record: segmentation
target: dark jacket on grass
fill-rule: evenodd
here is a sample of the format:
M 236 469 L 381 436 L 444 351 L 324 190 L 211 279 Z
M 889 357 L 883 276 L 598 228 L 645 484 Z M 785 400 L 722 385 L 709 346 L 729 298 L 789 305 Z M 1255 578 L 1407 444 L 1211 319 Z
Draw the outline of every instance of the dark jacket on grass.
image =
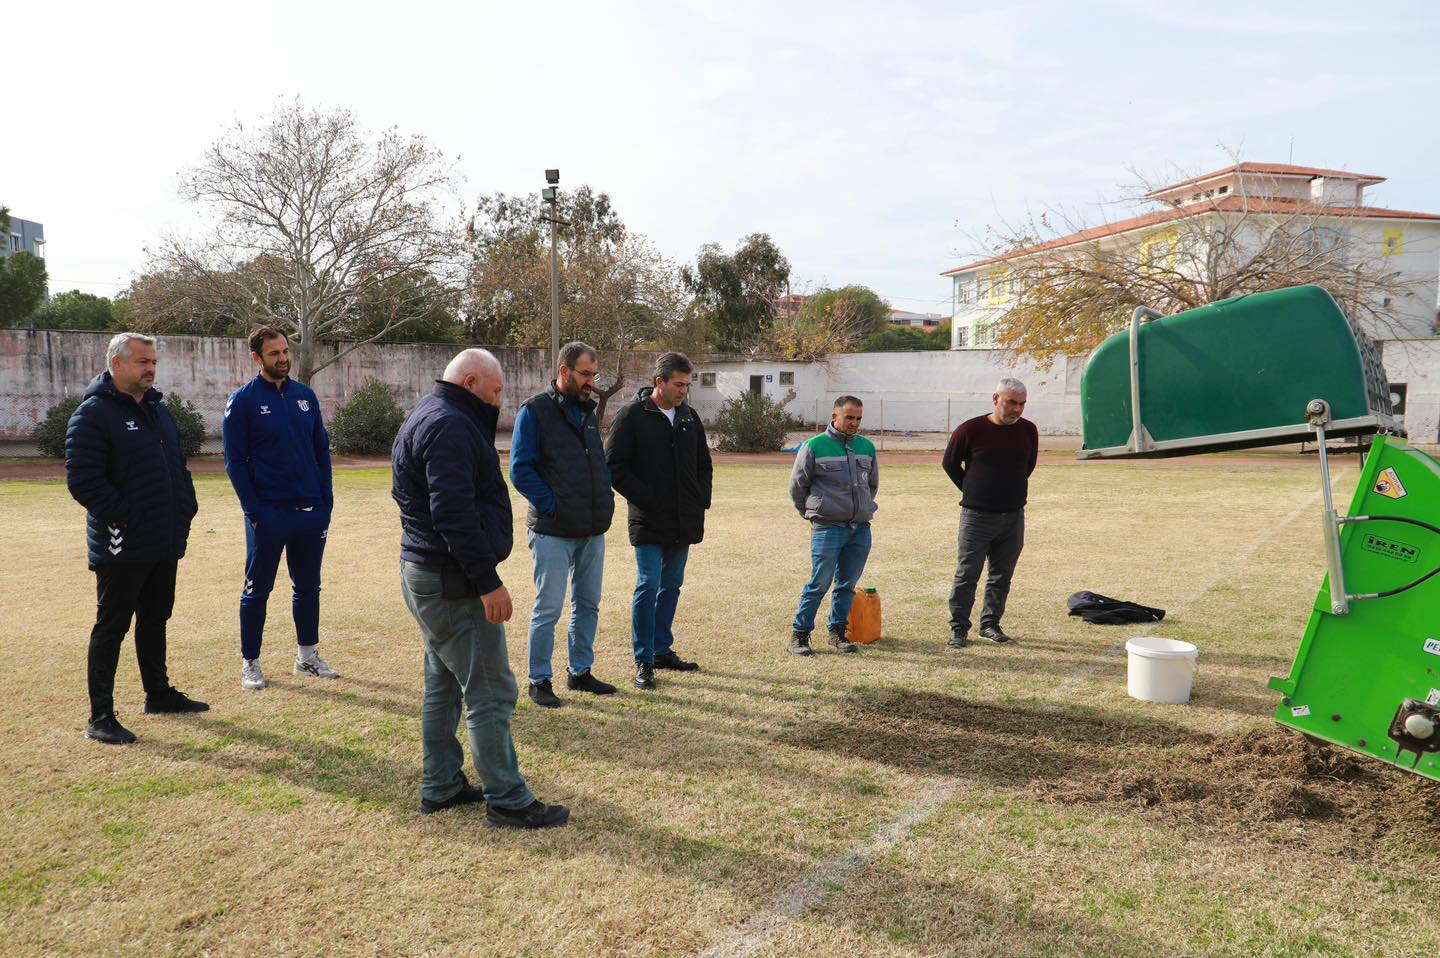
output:
M 634 401 L 624 406 L 616 415 L 604 446 L 614 488 L 629 501 L 629 534 L 632 545 L 676 545 L 700 543 L 703 539 L 705 512 L 711 505 L 713 467 L 702 423 L 688 403 L 677 406 L 674 426 L 651 398 L 651 388 L 640 388 Z
M 422 399 L 400 430 L 392 447 L 393 480 L 392 495 L 400 508 L 402 529 L 401 558 L 412 562 L 444 566 L 459 566 L 483 596 L 503 585 L 496 567 L 509 556 L 513 545 L 511 502 L 493 442 L 500 408 L 487 404 L 460 386 L 438 381 L 432 394 Z
M 139 403 L 116 388 L 108 371 L 96 377 L 87 388 L 86 397 L 69 420 L 65 441 L 67 486 L 73 498 L 87 509 L 88 567 L 180 560 L 185 554 L 191 522 L 199 508 L 174 419 L 162 401 L 162 393 L 151 387 Z

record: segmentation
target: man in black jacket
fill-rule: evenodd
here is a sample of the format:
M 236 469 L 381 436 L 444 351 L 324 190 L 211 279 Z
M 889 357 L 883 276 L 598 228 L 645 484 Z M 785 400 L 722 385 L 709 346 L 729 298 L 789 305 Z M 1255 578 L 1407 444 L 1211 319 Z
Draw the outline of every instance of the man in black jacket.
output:
M 685 401 L 692 382 L 692 365 L 682 353 L 671 352 L 661 356 L 653 373 L 653 386 L 641 389 L 634 400 L 618 411 L 604 446 L 615 489 L 629 501 L 629 534 L 637 559 L 637 579 L 632 608 L 632 639 L 637 667 L 635 683 L 639 689 L 655 689 L 654 670 L 696 671 L 697 663 L 684 660 L 673 650 L 673 625 L 690 545 L 703 540 L 705 512 L 711 505 L 713 467 L 701 419 Z
M 592 397 L 598 365 L 594 348 L 578 340 L 560 348 L 558 374 L 545 391 L 525 401 L 516 417 L 510 453 L 510 479 L 530 503 L 527 515 L 528 539 L 533 558 L 536 596 L 528 634 L 529 696 L 540 707 L 557 708 L 562 704 L 552 689 L 555 626 L 563 609 L 567 582 L 572 583 L 571 612 L 568 633 L 568 689 L 602 695 L 615 693 L 615 686 L 597 679 L 592 673 L 605 552 L 605 536 L 614 515 L 614 498 Z
M 520 772 L 511 734 L 511 719 L 519 691 L 509 664 L 503 623 L 512 615 L 512 600 L 497 571 L 513 546 L 512 513 L 494 442 L 504 377 L 498 360 L 484 349 L 465 349 L 452 360 L 431 395 L 421 400 L 398 434 L 393 447 L 393 496 L 401 511 L 402 593 L 420 628 L 425 648 L 425 689 L 421 723 L 423 758 L 420 812 L 427 814 L 462 805 L 488 802 L 486 824 L 496 827 L 541 828 L 565 825 L 570 812 L 564 805 L 545 805 L 533 796 Z M 482 789 L 472 788 L 463 774 L 464 754 L 455 734 L 463 705 Z
M 153 385 L 157 364 L 156 340 L 133 332 L 114 335 L 106 352 L 109 369 L 90 382 L 85 399 L 69 420 L 66 437 L 66 484 L 74 499 L 86 508 L 89 567 L 97 577 L 97 615 L 88 646 L 88 680 L 91 714 L 85 737 L 108 744 L 130 744 L 137 738 L 120 724 L 114 711 L 113 690 L 121 645 L 134 617 L 136 654 L 146 698 L 145 713 L 201 712 L 209 708 L 170 686 L 166 664 L 166 624 L 173 608 L 178 560 L 185 554 L 191 520 L 199 509 L 175 422 Z

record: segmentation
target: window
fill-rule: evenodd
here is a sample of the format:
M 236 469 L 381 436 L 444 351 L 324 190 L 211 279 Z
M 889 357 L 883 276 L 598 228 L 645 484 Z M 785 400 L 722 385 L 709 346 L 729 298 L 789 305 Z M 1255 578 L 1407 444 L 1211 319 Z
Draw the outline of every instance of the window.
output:
M 1390 383 L 1390 397 L 1392 404 L 1392 414 L 1398 416 L 1402 416 L 1405 414 L 1408 386 L 1404 383 Z
M 960 348 L 967 348 L 969 345 L 969 335 L 970 331 L 968 327 L 959 325 L 956 329 L 955 347 Z
M 1317 254 L 1331 253 L 1340 248 L 1343 236 L 1339 230 L 1327 227 L 1313 227 L 1306 230 L 1301 236 L 1310 252 Z
M 783 371 L 779 373 L 779 385 L 794 385 L 794 371 L 787 372 Z
M 700 384 L 703 387 L 710 387 L 712 388 L 716 386 L 716 372 L 702 372 L 700 376 L 701 381 Z
M 10 233 L 10 252 L 18 252 L 21 248 L 21 235 L 14 233 Z
M 1227 184 L 1226 186 L 1220 186 L 1217 191 L 1219 195 L 1224 195 L 1228 193 L 1230 188 Z
M 1401 255 L 1404 251 L 1404 235 L 1403 231 L 1396 230 L 1385 232 L 1383 238 L 1383 255 L 1388 257 Z

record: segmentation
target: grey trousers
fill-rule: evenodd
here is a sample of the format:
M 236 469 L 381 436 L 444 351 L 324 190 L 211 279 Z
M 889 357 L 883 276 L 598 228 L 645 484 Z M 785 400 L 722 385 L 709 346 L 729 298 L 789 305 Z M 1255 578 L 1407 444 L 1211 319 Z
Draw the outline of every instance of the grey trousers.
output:
M 487 803 L 502 808 L 523 808 L 535 800 L 521 775 L 511 735 L 511 718 L 518 696 L 518 686 L 509 665 L 504 626 L 487 622 L 481 598 L 443 599 L 440 572 L 402 560 L 402 593 L 420 628 L 425 648 L 425 688 L 421 719 L 423 757 L 422 798 L 444 802 L 465 787 L 463 749 L 455 733 L 463 714 L 468 728 L 472 755 Z
M 1024 511 L 992 513 L 962 508 L 958 540 L 958 560 L 949 601 L 952 634 L 965 635 L 972 625 L 970 618 L 982 567 L 989 566 L 980 623 L 981 627 L 999 627 L 1004 612 L 1013 574 L 1024 544 Z

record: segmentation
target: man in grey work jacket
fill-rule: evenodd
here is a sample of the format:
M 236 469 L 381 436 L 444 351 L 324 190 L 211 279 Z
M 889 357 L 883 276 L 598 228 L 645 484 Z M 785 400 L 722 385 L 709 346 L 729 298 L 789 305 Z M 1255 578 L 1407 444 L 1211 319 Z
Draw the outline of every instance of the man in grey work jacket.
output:
M 510 455 L 510 482 L 530 502 L 527 519 L 529 545 L 533 556 L 536 597 L 529 625 L 529 697 L 542 708 L 557 708 L 562 704 L 552 689 L 552 660 L 555 627 L 564 605 L 567 579 L 572 585 L 569 628 L 567 689 L 601 695 L 614 694 L 616 687 L 593 676 L 594 648 L 604 567 L 605 536 L 614 516 L 614 496 L 592 397 L 598 368 L 597 355 L 592 346 L 576 341 L 561 348 L 557 376 L 545 391 L 524 402 L 515 420 Z
M 859 398 L 846 395 L 836 399 L 827 431 L 805 442 L 798 452 L 790 483 L 790 497 L 800 515 L 811 523 L 812 576 L 804 588 L 792 628 L 789 653 L 801 656 L 812 656 L 811 635 L 820 604 L 833 585 L 829 626 L 829 643 L 836 652 L 853 653 L 859 650 L 846 636 L 849 613 L 871 546 L 870 522 L 877 509 L 878 465 L 873 444 L 859 434 L 864 408 Z

